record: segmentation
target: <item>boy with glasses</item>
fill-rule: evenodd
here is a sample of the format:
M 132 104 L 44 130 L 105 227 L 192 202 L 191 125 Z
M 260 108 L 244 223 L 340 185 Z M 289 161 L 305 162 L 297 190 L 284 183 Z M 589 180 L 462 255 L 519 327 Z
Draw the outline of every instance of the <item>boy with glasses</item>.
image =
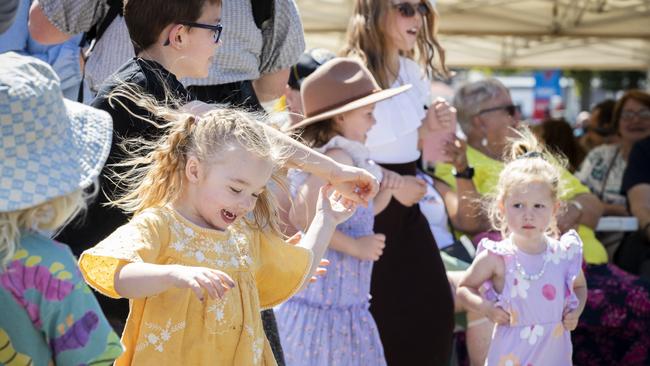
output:
M 136 54 L 103 83 L 91 106 L 107 111 L 113 119 L 114 135 L 107 166 L 120 162 L 124 155 L 119 145 L 123 138 L 140 137 L 149 140 L 156 139 L 162 131 L 137 117 L 149 115 L 142 108 L 119 96 L 120 90 L 137 88 L 139 93 L 145 93 L 177 109 L 191 98 L 179 79 L 183 77 L 206 77 L 221 36 L 221 0 L 167 0 L 163 3 L 158 0 L 129 0 L 124 2 L 124 17 Z M 87 214 L 82 222 L 71 225 L 58 236 L 59 240 L 71 244 L 77 253 L 102 240 L 118 227 L 127 222 L 127 218 L 119 209 L 105 206 L 108 201 L 106 196 L 113 197 L 116 187 L 110 180 L 110 169 L 105 167 L 99 179 L 101 193 L 96 201 L 89 205 Z M 127 300 L 112 301 L 99 297 L 100 303 L 109 320 L 117 331 L 121 331 L 128 312 Z

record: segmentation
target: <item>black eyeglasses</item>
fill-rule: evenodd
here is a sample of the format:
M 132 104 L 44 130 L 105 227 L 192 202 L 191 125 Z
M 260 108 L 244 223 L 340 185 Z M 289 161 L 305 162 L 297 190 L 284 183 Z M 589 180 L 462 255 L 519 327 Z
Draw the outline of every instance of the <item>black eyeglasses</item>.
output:
M 200 28 L 207 29 L 213 31 L 213 37 L 214 43 L 218 43 L 223 29 L 223 27 L 220 23 L 215 25 L 211 25 L 207 24 L 191 22 L 180 22 L 177 24 L 181 24 L 190 27 Z M 164 46 L 166 46 L 170 44 L 170 42 L 168 38 L 164 44 Z
M 510 117 L 515 117 L 517 113 L 519 110 L 518 106 L 510 104 L 511 105 L 506 105 L 500 106 L 484 109 L 479 111 L 476 115 L 479 115 L 491 112 L 502 110 L 506 111 Z
M 425 3 L 421 2 L 417 4 L 413 4 L 408 2 L 401 2 L 403 3 L 392 4 L 394 8 L 398 10 L 401 16 L 408 18 L 415 16 L 416 12 L 423 16 L 427 15 L 429 13 L 429 9 Z

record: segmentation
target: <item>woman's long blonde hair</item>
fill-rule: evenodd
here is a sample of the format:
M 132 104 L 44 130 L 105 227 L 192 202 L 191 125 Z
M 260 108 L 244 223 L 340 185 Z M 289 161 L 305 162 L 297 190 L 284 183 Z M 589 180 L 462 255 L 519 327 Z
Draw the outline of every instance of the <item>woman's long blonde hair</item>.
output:
M 34 207 L 16 211 L 0 213 L 0 269 L 4 270 L 14 256 L 17 249 L 21 233 L 28 230 L 54 232 L 58 231 L 81 211 L 86 208 L 86 196 L 83 191 L 79 190 L 65 196 L 61 196 L 40 204 Z
M 392 10 L 390 0 L 355 0 L 353 12 L 348 27 L 346 38 L 346 44 L 341 52 L 342 56 L 357 57 L 366 65 L 382 88 L 391 88 L 390 82 L 396 75 L 391 76 L 387 62 L 389 58 L 387 52 L 387 35 L 384 29 L 385 18 L 388 12 Z M 431 79 L 435 77 L 446 78 L 450 75 L 445 63 L 445 51 L 437 39 L 438 15 L 435 8 L 426 0 L 421 3 L 428 7 L 429 11 L 427 15 L 423 17 L 423 30 L 418 35 L 415 50 L 400 55 L 416 60 L 425 71 L 427 76 Z M 435 66 L 437 54 L 439 66 Z M 422 16 L 418 14 L 414 16 Z
M 136 214 L 148 208 L 165 206 L 177 199 L 184 188 L 184 172 L 188 157 L 194 156 L 201 162 L 211 162 L 216 161 L 220 153 L 236 145 L 274 164 L 274 168 L 271 179 L 282 188 L 286 190 L 286 184 L 279 170 L 289 156 L 289 152 L 285 146 L 269 137 L 255 115 L 242 110 L 218 107 L 200 116 L 166 107 L 147 95 L 133 92 L 136 87 L 119 87 L 116 92 L 108 96 L 128 110 L 122 101 L 127 100 L 148 112 L 153 120 L 140 116 L 133 115 L 161 129 L 166 133 L 156 141 L 150 141 L 140 138 L 129 139 L 122 142 L 121 147 L 130 157 L 124 161 L 113 165 L 112 179 L 119 191 L 118 196 L 109 203 L 127 212 Z M 244 218 L 253 229 L 268 230 L 280 235 L 275 199 L 269 190 L 265 190 L 258 198 L 253 211 L 253 222 Z
M 533 182 L 542 182 L 548 184 L 551 191 L 552 200 L 558 203 L 565 190 L 561 177 L 563 168 L 567 165 L 566 158 L 552 153 L 543 145 L 527 127 L 522 127 L 517 130 L 517 137 L 510 139 L 504 155 L 505 166 L 499 175 L 499 179 L 494 191 L 487 195 L 486 205 L 491 225 L 505 237 L 509 234 L 506 219 L 502 213 L 501 206 L 513 187 L 529 184 Z M 553 217 L 549 226 L 546 231 L 547 234 L 556 237 L 560 234 L 555 217 Z

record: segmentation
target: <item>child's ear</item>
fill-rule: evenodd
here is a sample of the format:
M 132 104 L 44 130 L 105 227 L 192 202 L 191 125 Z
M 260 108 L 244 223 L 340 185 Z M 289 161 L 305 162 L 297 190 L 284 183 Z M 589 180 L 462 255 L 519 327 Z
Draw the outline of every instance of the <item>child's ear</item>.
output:
M 172 47 L 178 49 L 183 47 L 183 38 L 186 34 L 187 27 L 180 24 L 173 25 L 168 33 L 167 40 Z
M 505 205 L 503 200 L 500 200 L 498 203 L 498 207 L 499 213 L 503 216 L 505 216 Z
M 334 125 L 337 126 L 337 129 L 340 128 L 341 125 L 344 121 L 344 116 L 343 114 L 339 114 L 333 117 L 333 119 Z
M 200 181 L 201 175 L 201 165 L 198 159 L 194 156 L 190 156 L 187 161 L 185 167 L 185 176 L 187 180 L 191 183 L 195 183 Z

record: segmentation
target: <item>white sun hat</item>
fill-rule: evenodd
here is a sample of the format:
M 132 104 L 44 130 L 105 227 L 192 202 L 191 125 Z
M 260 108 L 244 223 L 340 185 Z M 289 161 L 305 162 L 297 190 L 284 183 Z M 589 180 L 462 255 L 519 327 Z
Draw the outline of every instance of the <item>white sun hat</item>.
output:
M 0 75 L 0 212 L 8 212 L 32 207 L 57 197 L 66 195 L 91 185 L 101 171 L 110 150 L 112 138 L 112 121 L 109 114 L 85 105 L 64 99 L 61 92 L 59 79 L 50 66 L 40 60 L 11 52 L 0 55 L 1 70 Z

